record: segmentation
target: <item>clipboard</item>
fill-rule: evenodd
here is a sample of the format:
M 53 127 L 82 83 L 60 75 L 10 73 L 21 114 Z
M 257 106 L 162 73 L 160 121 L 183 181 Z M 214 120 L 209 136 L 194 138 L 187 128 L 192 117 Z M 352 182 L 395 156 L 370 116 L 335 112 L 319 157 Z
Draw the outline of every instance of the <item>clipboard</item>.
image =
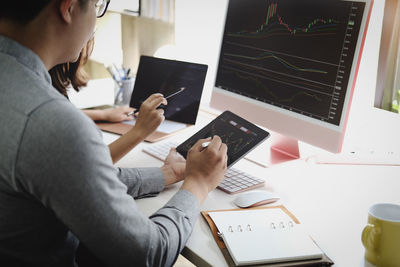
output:
M 233 211 L 244 210 L 242 209 L 225 209 L 223 210 L 219 210 L 201 211 L 202 216 L 206 221 L 218 246 L 220 249 L 228 265 L 228 266 L 232 267 L 236 266 L 225 244 L 219 235 L 218 230 L 215 224 L 209 215 L 209 212 L 220 212 Z M 253 265 L 248 265 L 246 266 L 271 267 L 300 266 L 330 266 L 335 263 L 324 253 L 322 259 L 296 261 L 273 263 Z M 277 206 L 259 207 L 249 208 L 245 210 L 264 209 L 280 209 L 288 215 L 296 224 L 300 223 L 298 219 L 289 211 L 282 205 Z

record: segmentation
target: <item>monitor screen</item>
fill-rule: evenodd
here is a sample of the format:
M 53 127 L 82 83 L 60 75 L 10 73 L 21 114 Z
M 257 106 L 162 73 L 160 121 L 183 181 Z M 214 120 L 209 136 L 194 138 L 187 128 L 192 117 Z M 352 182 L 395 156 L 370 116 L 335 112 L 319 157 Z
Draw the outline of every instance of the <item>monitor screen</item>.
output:
M 269 129 L 298 140 L 301 140 L 334 152 L 340 151 L 360 57 L 371 4 L 369 0 L 342 1 L 337 0 L 229 0 L 215 84 L 210 104 L 213 107 L 223 110 L 229 108 L 248 119 Z

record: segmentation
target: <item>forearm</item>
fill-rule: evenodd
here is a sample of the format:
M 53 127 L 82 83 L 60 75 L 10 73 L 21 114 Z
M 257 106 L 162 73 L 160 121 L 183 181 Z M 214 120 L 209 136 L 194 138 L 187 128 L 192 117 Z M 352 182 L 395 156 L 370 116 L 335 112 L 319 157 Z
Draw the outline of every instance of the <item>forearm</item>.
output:
M 86 115 L 92 119 L 92 120 L 97 121 L 107 120 L 107 118 L 105 116 L 104 110 L 89 110 L 85 109 L 87 110 L 82 110 Z
M 127 193 L 136 199 L 138 198 L 142 198 L 156 195 L 164 189 L 165 185 L 165 178 L 160 168 L 156 167 L 148 167 L 146 168 L 118 168 L 118 174 L 117 172 L 118 179 L 126 185 L 128 189 Z
M 143 134 L 134 126 L 131 130 L 110 144 L 109 143 L 109 148 L 111 156 L 114 164 L 118 161 L 137 145 L 145 139 L 145 135 Z
M 150 247 L 159 249 L 152 249 L 147 253 L 150 259 L 153 259 L 152 266 L 171 266 L 186 244 L 193 230 L 196 221 L 200 213 L 200 206 L 197 199 L 189 192 L 185 190 L 179 190 L 168 202 L 165 206 L 152 215 L 150 219 L 158 225 L 158 241 Z M 155 252 L 160 249 L 162 250 L 163 256 L 158 258 L 159 252 Z

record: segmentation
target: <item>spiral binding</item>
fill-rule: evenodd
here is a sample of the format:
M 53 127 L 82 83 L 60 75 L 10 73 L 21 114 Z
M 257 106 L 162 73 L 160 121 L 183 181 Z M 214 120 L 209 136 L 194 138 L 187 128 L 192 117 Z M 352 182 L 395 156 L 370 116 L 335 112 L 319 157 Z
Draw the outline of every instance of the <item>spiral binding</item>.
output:
M 242 232 L 246 231 L 248 231 L 246 232 L 253 231 L 252 225 L 248 224 L 245 226 L 239 224 L 237 225 L 229 225 L 227 231 L 228 232 L 232 233 L 237 232 Z M 290 220 L 286 223 L 282 221 L 278 223 L 271 222 L 270 225 L 270 229 L 278 229 L 293 228 L 295 224 L 294 223 L 294 222 Z

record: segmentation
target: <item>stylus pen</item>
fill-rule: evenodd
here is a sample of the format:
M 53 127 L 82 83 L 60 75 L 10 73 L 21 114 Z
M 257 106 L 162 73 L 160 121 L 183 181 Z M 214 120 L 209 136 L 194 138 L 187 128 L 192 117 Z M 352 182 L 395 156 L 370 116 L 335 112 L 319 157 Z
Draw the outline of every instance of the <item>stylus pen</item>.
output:
M 203 149 L 207 148 L 211 142 L 212 141 L 207 141 L 203 143 L 201 144 L 203 145 L 201 145 Z
M 181 87 L 179 90 L 163 98 L 167 99 L 171 97 L 176 95 L 185 90 L 185 87 Z
M 172 97 L 176 95 L 185 90 L 185 87 L 181 87 L 179 90 L 163 98 L 167 99 Z M 140 106 L 138 109 L 127 114 L 127 116 L 130 116 L 134 114 L 139 112 L 140 108 Z

